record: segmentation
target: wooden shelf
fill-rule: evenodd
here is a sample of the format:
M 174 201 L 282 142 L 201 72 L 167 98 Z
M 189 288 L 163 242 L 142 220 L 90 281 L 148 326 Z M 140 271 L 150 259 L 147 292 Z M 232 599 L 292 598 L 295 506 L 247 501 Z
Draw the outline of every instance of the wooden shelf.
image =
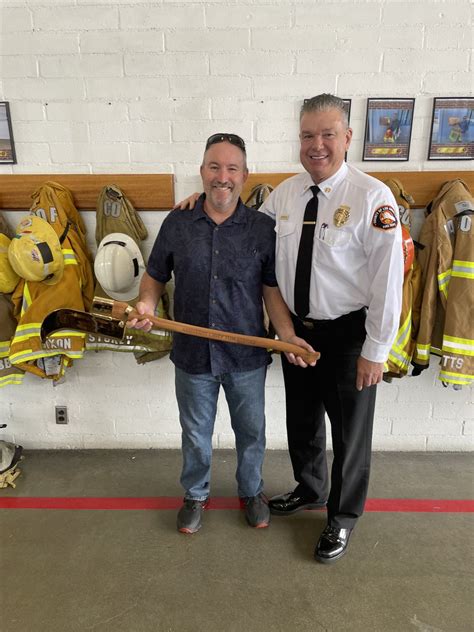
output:
M 96 208 L 97 199 L 102 188 L 107 185 L 114 184 L 122 190 L 137 210 L 169 210 L 174 204 L 174 176 L 169 174 L 53 174 L 23 175 L 19 174 L 6 174 L 0 176 L 0 208 L 12 210 L 28 210 L 31 205 L 33 192 L 42 184 L 48 181 L 54 181 L 66 187 L 72 192 L 76 206 L 80 210 L 92 210 Z
M 422 171 L 412 172 L 408 171 L 398 172 L 389 172 L 366 172 L 370 175 L 382 181 L 393 178 L 399 179 L 406 189 L 407 192 L 411 194 L 415 201 L 415 207 L 425 207 L 436 195 L 444 183 L 450 180 L 458 178 L 464 180 L 474 195 L 474 171 Z M 274 187 L 295 173 L 254 173 L 250 174 L 243 191 L 242 198 L 246 199 L 252 188 L 258 184 L 269 184 Z
M 114 184 L 121 188 L 137 210 L 170 210 L 175 203 L 174 178 L 173 174 L 36 174 L 32 175 L 14 174 L 0 175 L 0 209 L 27 211 L 31 205 L 33 192 L 42 184 L 48 181 L 57 182 L 71 189 L 78 210 L 94 210 L 100 191 L 106 185 Z M 443 184 L 448 181 L 457 178 L 463 179 L 474 193 L 474 171 L 411 171 L 389 172 L 367 172 L 371 175 L 383 181 L 390 178 L 398 178 L 415 200 L 415 207 L 423 207 L 434 198 Z M 274 187 L 295 173 L 250 173 L 241 197 L 245 199 L 255 184 L 269 184 Z

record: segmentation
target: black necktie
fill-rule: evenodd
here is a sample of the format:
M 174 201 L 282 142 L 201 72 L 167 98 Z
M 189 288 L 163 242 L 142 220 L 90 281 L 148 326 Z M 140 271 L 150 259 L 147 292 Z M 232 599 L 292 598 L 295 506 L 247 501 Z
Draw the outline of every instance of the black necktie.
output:
M 309 300 L 313 244 L 314 232 L 317 219 L 319 186 L 311 186 L 313 196 L 306 205 L 298 253 L 295 278 L 294 293 L 294 305 L 296 314 L 303 319 L 309 313 Z

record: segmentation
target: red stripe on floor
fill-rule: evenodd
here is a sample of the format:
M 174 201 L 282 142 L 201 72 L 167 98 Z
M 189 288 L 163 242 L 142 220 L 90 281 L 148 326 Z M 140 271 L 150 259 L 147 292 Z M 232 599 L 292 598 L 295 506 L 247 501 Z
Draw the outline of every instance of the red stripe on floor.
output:
M 182 505 L 182 497 L 37 497 L 0 497 L 0 509 L 36 509 L 67 510 L 176 510 Z M 366 501 L 365 512 L 390 512 L 441 513 L 474 512 L 474 500 L 418 499 L 403 499 L 393 498 L 379 499 L 373 498 Z M 208 509 L 214 510 L 231 510 L 240 508 L 239 499 L 234 497 L 216 497 L 211 499 Z
M 370 512 L 411 512 L 422 513 L 426 512 L 435 513 L 474 512 L 474 500 L 454 500 L 440 499 L 436 500 L 428 499 L 385 499 L 367 499 L 365 507 L 365 511 Z

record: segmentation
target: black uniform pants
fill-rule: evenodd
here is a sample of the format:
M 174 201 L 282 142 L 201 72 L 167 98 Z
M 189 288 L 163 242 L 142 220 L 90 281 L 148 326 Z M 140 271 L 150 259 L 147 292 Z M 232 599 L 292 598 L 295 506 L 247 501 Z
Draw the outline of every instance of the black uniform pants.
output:
M 366 334 L 365 328 L 366 310 L 362 309 L 330 321 L 303 321 L 310 324 L 306 326 L 299 318 L 293 317 L 296 334 L 309 342 L 322 355 L 315 367 L 303 368 L 290 364 L 282 353 L 282 360 L 286 397 L 286 410 L 289 451 L 298 492 L 323 502 L 327 500 L 328 524 L 341 528 L 352 528 L 363 511 L 368 489 L 374 409 L 375 405 L 376 386 L 371 386 L 360 391 L 356 389 L 357 362 Z M 328 471 L 326 459 L 326 437 L 325 412 L 330 420 L 334 456 L 328 497 Z

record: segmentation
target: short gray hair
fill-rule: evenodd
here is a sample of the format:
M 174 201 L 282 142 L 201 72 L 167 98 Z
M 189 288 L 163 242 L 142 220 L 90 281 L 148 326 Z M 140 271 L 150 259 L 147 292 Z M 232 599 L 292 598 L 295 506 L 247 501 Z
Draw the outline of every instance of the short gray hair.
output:
M 348 115 L 344 105 L 343 99 L 330 94 L 324 93 L 305 100 L 300 110 L 300 121 L 303 116 L 306 113 L 317 111 L 327 111 L 331 109 L 335 109 L 339 111 L 342 119 L 346 127 L 349 127 Z

